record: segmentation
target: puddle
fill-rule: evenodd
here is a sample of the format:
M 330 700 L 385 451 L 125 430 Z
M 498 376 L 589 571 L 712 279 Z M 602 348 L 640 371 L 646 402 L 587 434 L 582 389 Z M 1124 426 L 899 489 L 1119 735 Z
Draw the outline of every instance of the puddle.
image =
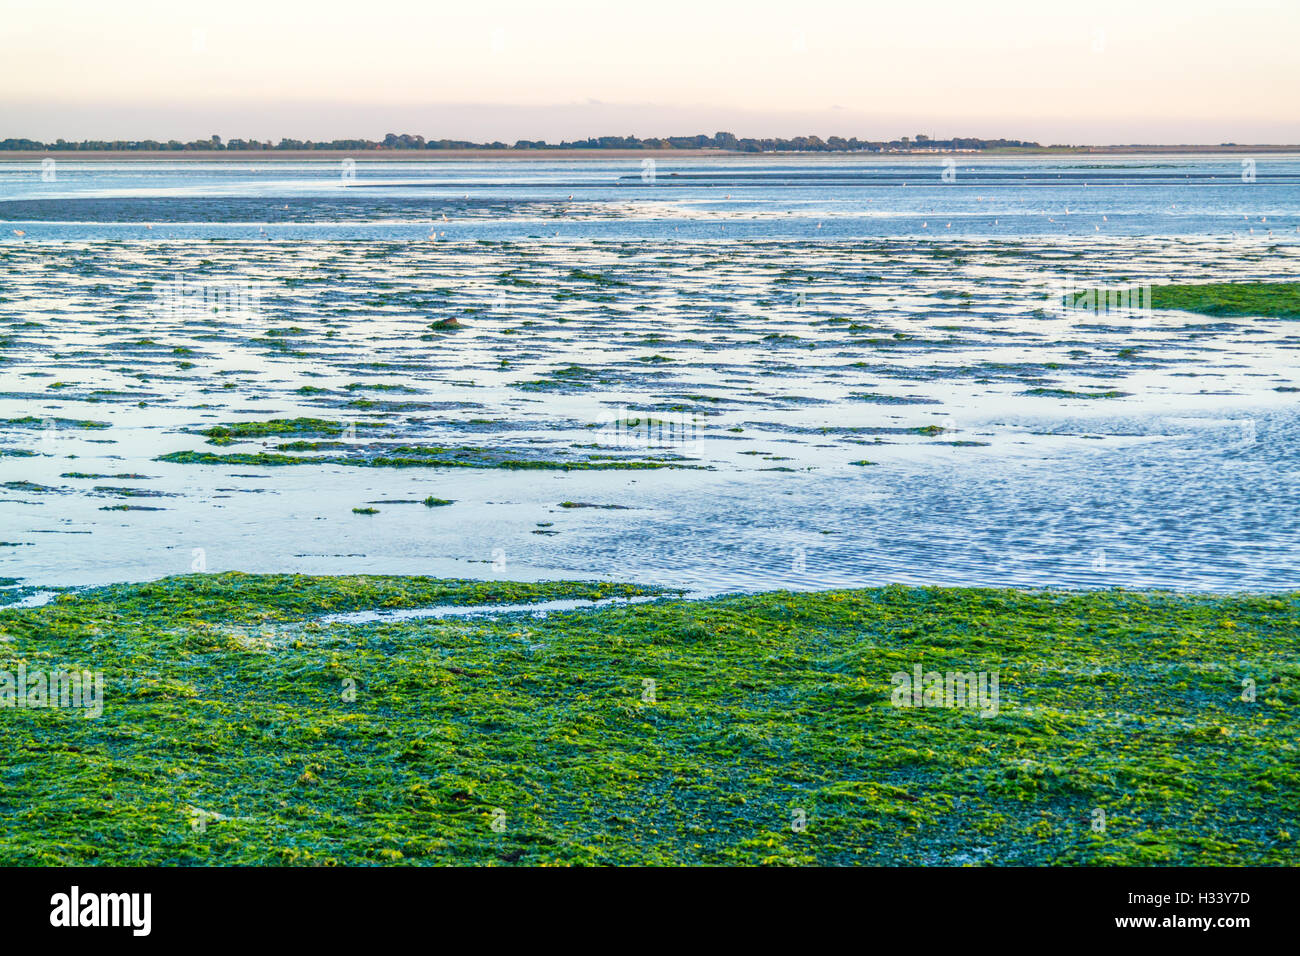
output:
M 366 611 L 324 616 L 314 619 L 314 623 L 331 624 L 362 624 L 398 622 L 429 618 L 500 616 L 510 614 L 529 614 L 535 617 L 544 617 L 551 612 L 592 609 L 620 605 L 638 604 L 665 599 L 663 594 L 630 598 L 610 598 L 593 601 L 576 599 L 520 604 L 457 606 L 441 606 L 422 608 L 399 609 L 388 611 Z M 688 598 L 698 598 L 702 595 L 689 595 Z M 674 596 L 669 599 L 681 599 Z

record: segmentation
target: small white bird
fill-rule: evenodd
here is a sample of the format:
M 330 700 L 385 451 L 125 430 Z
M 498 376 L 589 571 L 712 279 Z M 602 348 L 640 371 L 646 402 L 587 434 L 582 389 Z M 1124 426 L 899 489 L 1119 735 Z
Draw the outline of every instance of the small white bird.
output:
M 13 233 L 17 236 L 24 236 L 26 231 L 18 229 L 12 229 Z

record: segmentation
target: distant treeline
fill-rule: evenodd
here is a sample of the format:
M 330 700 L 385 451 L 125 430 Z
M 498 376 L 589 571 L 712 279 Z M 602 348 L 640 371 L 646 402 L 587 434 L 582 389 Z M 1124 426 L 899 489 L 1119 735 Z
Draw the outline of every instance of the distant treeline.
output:
M 61 139 L 48 143 L 18 138 L 0 139 L 0 150 L 47 151 L 170 151 L 425 150 L 472 149 L 491 150 L 634 149 L 715 149 L 738 152 L 798 151 L 803 152 L 871 152 L 925 150 L 980 150 L 994 148 L 1041 148 L 1038 143 L 1018 140 L 966 138 L 934 139 L 922 134 L 889 141 L 867 141 L 856 138 L 805 136 L 790 138 L 740 138 L 731 133 L 719 132 L 715 134 L 643 139 L 631 136 L 606 136 L 552 144 L 545 141 L 517 140 L 512 146 L 499 141 L 487 143 L 443 139 L 427 141 L 423 136 L 388 133 L 382 141 L 355 139 L 321 141 L 282 139 L 278 142 L 236 139 L 225 142 L 218 136 L 192 142 L 145 140 L 90 140 L 72 142 Z

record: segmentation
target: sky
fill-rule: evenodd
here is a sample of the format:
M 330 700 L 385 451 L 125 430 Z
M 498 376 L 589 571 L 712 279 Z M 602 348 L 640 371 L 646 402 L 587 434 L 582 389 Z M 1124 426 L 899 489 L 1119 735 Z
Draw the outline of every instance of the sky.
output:
M 223 0 L 192 8 L 172 0 L 5 0 L 0 22 L 0 136 L 40 139 L 371 138 L 392 132 L 477 141 L 558 140 L 605 134 L 649 137 L 725 130 L 741 136 L 838 135 L 887 140 L 904 135 L 1007 137 L 1050 143 L 1300 143 L 1300 0 L 1097 0 L 1069 5 L 1048 0 L 802 0 L 796 3 L 761 0 L 485 0 L 451 4 L 434 0 Z

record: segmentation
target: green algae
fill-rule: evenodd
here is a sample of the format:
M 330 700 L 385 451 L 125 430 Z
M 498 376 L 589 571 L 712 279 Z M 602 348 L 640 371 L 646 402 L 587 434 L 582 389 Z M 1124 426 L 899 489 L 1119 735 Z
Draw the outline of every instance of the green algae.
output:
M 519 584 L 369 576 L 337 578 L 205 574 L 63 594 L 45 608 L 0 610 L 0 666 L 101 669 L 107 684 L 102 718 L 55 710 L 6 710 L 0 864 L 850 864 L 1296 864 L 1300 595 L 1199 597 L 1117 591 L 1074 593 L 892 587 L 870 590 L 671 600 L 562 613 L 329 624 L 320 615 L 355 611 L 643 595 L 636 586 L 571 582 Z M 891 706 L 891 675 L 920 665 L 933 670 L 999 670 L 1000 713 Z
M 1221 317 L 1255 316 L 1293 319 L 1300 318 L 1300 282 L 1230 282 L 1226 283 L 1154 285 L 1151 290 L 1151 304 L 1153 308 L 1185 311 Z
M 131 487 L 98 485 L 93 487 L 94 492 L 120 497 L 173 497 L 172 493 L 150 489 Z
M 1149 305 L 1152 309 L 1184 311 L 1219 317 L 1247 317 L 1300 318 L 1300 282 L 1222 282 L 1218 283 L 1183 283 L 1151 286 Z M 1068 308 L 1079 308 L 1086 312 L 1106 309 L 1107 303 L 1115 300 L 1116 290 L 1095 288 L 1066 295 L 1061 301 Z M 1119 292 L 1125 308 L 1145 306 L 1141 289 L 1135 287 Z
M 848 398 L 852 400 L 885 405 L 918 405 L 941 404 L 940 400 L 916 396 L 899 396 L 870 392 L 856 392 L 848 394 Z
M 213 426 L 198 432 L 213 441 L 249 439 L 278 435 L 321 435 L 336 437 L 343 434 L 344 427 L 334 422 L 311 418 L 296 418 L 254 422 L 232 423 Z
M 181 464 L 270 466 L 327 465 L 378 468 L 475 468 L 517 470 L 624 470 L 695 469 L 701 466 L 673 462 L 638 459 L 594 460 L 597 456 L 570 461 L 505 457 L 501 452 L 485 449 L 423 448 L 410 446 L 397 449 L 391 454 L 379 454 L 368 457 L 332 456 L 309 457 L 266 452 L 218 454 L 210 452 L 180 451 L 158 456 L 155 461 Z
M 44 417 L 27 416 L 20 418 L 0 419 L 0 426 L 5 426 L 29 428 L 46 428 L 53 427 L 58 428 L 92 430 L 106 429 L 111 427 L 110 423 L 91 420 L 77 420 L 55 417 Z
M 590 272 L 575 268 L 569 272 L 568 277 L 574 280 L 593 283 L 598 286 L 607 287 L 626 287 L 628 283 L 599 274 Z
M 1088 392 L 1059 388 L 1037 387 L 1023 391 L 1023 395 L 1043 397 L 1089 399 L 1110 399 L 1127 397 L 1132 393 L 1116 390 L 1108 390 Z
M 12 480 L 0 483 L 0 486 L 7 490 L 20 492 L 35 493 L 59 493 L 67 489 L 43 485 L 38 483 L 26 480 Z

